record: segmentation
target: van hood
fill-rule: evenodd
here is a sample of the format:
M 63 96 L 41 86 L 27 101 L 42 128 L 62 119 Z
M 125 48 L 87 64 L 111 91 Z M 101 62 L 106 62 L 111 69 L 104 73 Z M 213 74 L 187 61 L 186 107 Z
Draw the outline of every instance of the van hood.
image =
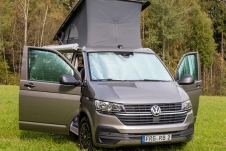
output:
M 136 104 L 165 103 L 171 103 L 182 102 L 188 100 L 189 98 L 187 94 L 175 81 L 167 82 L 151 82 L 147 81 L 131 82 L 115 82 L 111 81 L 109 82 L 90 82 L 90 87 L 92 92 L 93 91 L 95 95 L 94 98 L 99 100 L 112 102 L 126 104 Z

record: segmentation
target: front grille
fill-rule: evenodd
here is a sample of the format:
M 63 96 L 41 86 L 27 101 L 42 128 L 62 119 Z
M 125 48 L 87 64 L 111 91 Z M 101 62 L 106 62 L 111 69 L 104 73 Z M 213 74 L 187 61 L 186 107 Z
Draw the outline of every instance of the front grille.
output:
M 150 110 L 153 105 L 123 105 L 125 106 L 125 111 L 127 111 L 123 114 L 120 114 L 116 115 L 119 120 L 125 125 L 151 125 L 166 124 L 170 124 L 183 123 L 187 115 L 187 113 L 181 112 L 181 103 L 172 103 L 170 104 L 154 104 L 154 105 L 158 105 L 161 109 L 161 112 L 165 114 L 163 114 L 159 116 L 155 116 L 151 115 L 151 111 Z
M 183 113 L 185 114 L 177 114 L 161 115 L 157 117 L 151 116 L 153 115 L 139 115 L 135 116 L 125 115 L 117 115 L 117 118 L 125 125 L 151 125 L 166 124 L 170 124 L 183 123 L 186 117 L 187 113 Z
M 130 112 L 150 112 L 150 110 L 153 105 L 123 105 L 125 106 L 125 109 L 127 113 Z M 162 112 L 169 111 L 180 111 L 181 109 L 181 103 L 173 103 L 169 104 L 154 104 L 154 105 L 158 105 L 161 109 Z

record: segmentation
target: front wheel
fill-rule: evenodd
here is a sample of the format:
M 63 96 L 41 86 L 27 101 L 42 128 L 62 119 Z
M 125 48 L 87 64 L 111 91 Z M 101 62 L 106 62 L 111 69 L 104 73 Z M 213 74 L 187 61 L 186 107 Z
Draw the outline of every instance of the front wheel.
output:
M 89 122 L 87 118 L 85 117 L 84 116 L 80 122 L 79 127 L 79 142 L 81 151 L 83 149 L 89 149 L 87 150 L 91 151 L 93 147 L 92 140 L 92 136 Z

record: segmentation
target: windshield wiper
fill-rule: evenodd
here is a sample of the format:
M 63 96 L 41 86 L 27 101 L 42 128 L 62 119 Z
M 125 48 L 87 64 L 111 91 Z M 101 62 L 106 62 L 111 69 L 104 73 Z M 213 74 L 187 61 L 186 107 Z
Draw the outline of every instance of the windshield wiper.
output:
M 162 80 L 150 79 L 136 80 L 125 80 L 115 79 L 108 78 L 104 79 L 95 79 L 91 81 L 147 81 L 160 82 L 168 82 L 172 80 Z
M 113 79 L 109 78 L 107 79 L 96 79 L 91 81 L 124 81 L 126 80 Z
M 169 82 L 171 80 L 163 80 L 151 79 L 144 79 L 140 81 L 147 81 L 160 82 Z

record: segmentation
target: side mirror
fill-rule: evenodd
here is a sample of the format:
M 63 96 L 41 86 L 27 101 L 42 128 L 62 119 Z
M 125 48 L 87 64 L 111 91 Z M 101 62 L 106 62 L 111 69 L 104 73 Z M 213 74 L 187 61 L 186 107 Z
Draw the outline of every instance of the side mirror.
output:
M 182 77 L 178 82 L 178 84 L 183 85 L 189 85 L 194 83 L 195 82 L 194 77 L 188 74 L 183 75 Z
M 67 85 L 72 85 L 77 86 L 81 84 L 81 82 L 80 81 L 75 79 L 72 75 L 67 74 L 63 74 L 60 78 L 60 84 Z

